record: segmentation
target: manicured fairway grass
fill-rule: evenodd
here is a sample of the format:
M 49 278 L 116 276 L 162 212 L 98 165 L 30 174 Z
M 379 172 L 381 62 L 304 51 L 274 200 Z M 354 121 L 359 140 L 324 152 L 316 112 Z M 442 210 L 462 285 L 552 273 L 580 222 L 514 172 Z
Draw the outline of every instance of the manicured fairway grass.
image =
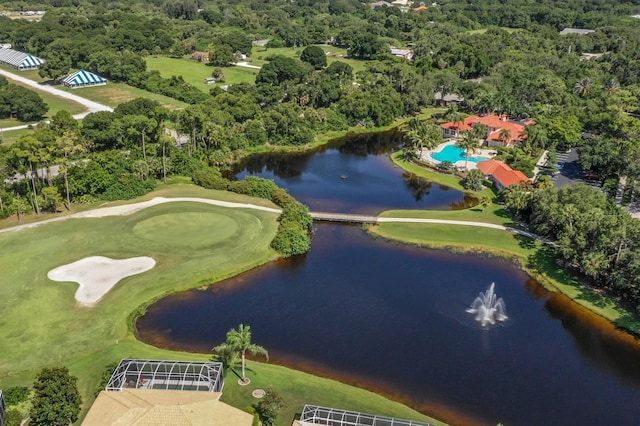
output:
M 244 209 L 232 209 L 189 202 L 176 202 L 154 206 L 126 216 L 99 218 L 70 219 L 19 231 L 0 233 L 0 245 L 5 248 L 0 257 L 0 369 L 0 388 L 31 383 L 37 371 L 46 366 L 67 366 L 79 379 L 79 387 L 85 403 L 83 417 L 93 400 L 92 395 L 106 364 L 126 357 L 207 360 L 211 354 L 192 354 L 158 349 L 137 341 L 129 330 L 128 321 L 139 307 L 167 294 L 211 283 L 272 260 L 277 254 L 268 247 L 277 227 L 277 217 L 273 213 Z M 422 415 L 402 405 L 362 390 L 281 367 L 250 361 L 248 374 L 256 386 L 239 388 L 234 372 L 227 372 L 224 400 L 242 410 L 255 401 L 248 394 L 257 386 L 276 389 L 288 402 L 277 424 L 285 424 L 307 403 L 335 406 L 415 419 L 426 419 Z M 158 262 L 151 271 L 124 279 L 93 308 L 81 307 L 74 302 L 75 284 L 49 281 L 45 276 L 50 269 L 94 254 L 115 258 L 150 256 Z M 206 190 L 192 185 L 165 185 L 158 191 L 128 202 L 108 203 L 114 205 L 147 200 L 157 196 L 176 196 L 209 198 L 275 207 L 271 202 L 221 191 Z

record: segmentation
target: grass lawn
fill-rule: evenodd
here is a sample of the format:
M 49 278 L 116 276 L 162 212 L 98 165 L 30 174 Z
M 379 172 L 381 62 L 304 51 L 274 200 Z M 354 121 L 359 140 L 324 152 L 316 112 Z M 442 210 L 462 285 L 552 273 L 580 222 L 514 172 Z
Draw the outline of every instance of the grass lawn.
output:
M 13 143 L 18 140 L 22 136 L 30 134 L 33 130 L 26 128 L 28 129 L 22 129 L 10 131 L 6 131 L 0 132 L 0 145 L 9 145 Z
M 146 58 L 147 64 L 149 70 L 158 70 L 163 78 L 169 78 L 172 76 L 182 76 L 185 81 L 193 85 L 207 94 L 214 85 L 207 85 L 203 83 L 206 78 L 211 77 L 214 67 L 208 66 L 202 63 L 196 62 L 186 58 L 173 58 L 161 56 L 156 57 L 150 56 Z M 233 66 L 222 68 L 226 81 L 223 83 L 216 83 L 217 86 L 247 82 L 253 84 L 257 75 L 260 70 Z
M 122 103 L 129 101 L 136 98 L 146 98 L 158 101 L 162 105 L 170 109 L 180 109 L 185 108 L 187 104 L 169 97 L 153 93 L 121 83 L 108 82 L 106 85 L 100 86 L 88 87 L 80 89 L 70 89 L 63 87 L 60 88 L 85 98 L 111 107 L 115 107 Z
M 300 47 L 294 48 L 290 47 L 274 48 L 267 48 L 259 46 L 254 46 L 249 61 L 254 65 L 261 66 L 267 63 L 266 57 L 280 55 L 292 58 L 298 59 L 305 47 Z M 347 49 L 329 45 L 318 45 L 326 52 L 330 52 L 331 56 L 327 56 L 328 65 L 336 61 L 340 61 L 349 64 L 353 69 L 354 74 L 365 69 L 368 61 L 352 59 L 348 58 Z
M 124 357 L 205 360 L 211 355 L 174 352 L 152 347 L 136 340 L 129 327 L 130 315 L 152 301 L 171 293 L 206 285 L 269 261 L 277 254 L 268 246 L 277 228 L 277 215 L 268 212 L 220 207 L 196 203 L 177 202 L 154 206 L 127 216 L 71 219 L 13 232 L 0 233 L 0 245 L 7 248 L 0 257 L 0 351 L 0 388 L 31 383 L 37 371 L 46 366 L 66 365 L 79 379 L 79 387 L 87 409 L 92 401 L 92 395 L 106 364 Z M 293 413 L 301 410 L 303 402 L 342 406 L 347 402 L 355 404 L 351 408 L 417 419 L 424 417 L 401 405 L 361 390 L 280 367 L 251 362 L 249 374 L 255 384 L 265 388 L 274 387 L 290 404 L 282 415 L 281 425 L 291 420 Z M 76 283 L 59 283 L 48 280 L 46 274 L 50 269 L 94 254 L 117 258 L 152 256 L 157 265 L 148 272 L 127 278 L 117 285 L 93 308 L 79 306 L 74 300 Z M 159 190 L 131 202 L 146 200 L 158 196 L 175 196 L 198 197 L 274 206 L 270 202 L 227 192 L 207 190 L 190 184 L 163 185 Z M 232 372 L 228 372 L 229 378 L 225 387 L 225 401 L 243 410 L 250 401 L 247 388 L 239 388 Z M 16 223 L 14 218 L 3 223 Z M 127 204 L 120 202 L 107 205 Z

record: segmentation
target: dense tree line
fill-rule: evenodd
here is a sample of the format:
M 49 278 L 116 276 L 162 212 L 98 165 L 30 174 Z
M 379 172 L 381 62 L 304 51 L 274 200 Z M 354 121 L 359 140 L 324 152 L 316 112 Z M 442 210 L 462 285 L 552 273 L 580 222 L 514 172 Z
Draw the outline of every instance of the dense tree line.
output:
M 9 83 L 6 78 L 0 76 L 0 118 L 15 118 L 22 122 L 36 121 L 40 119 L 47 113 L 49 108 L 38 93 L 23 87 L 16 84 Z
M 506 204 L 523 220 L 527 222 L 533 232 L 551 239 L 554 243 L 553 249 L 569 268 L 575 269 L 588 278 L 592 285 L 620 296 L 636 310 L 640 312 L 640 221 L 631 218 L 628 213 L 616 205 L 601 192 L 580 183 L 562 188 L 549 187 L 528 192 L 516 186 L 506 190 L 505 197 Z

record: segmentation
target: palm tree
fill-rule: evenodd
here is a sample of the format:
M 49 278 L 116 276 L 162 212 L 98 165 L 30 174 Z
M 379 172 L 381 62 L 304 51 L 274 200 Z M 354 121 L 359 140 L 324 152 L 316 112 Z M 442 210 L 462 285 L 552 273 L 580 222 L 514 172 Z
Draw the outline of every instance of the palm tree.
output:
M 501 128 L 498 134 L 498 139 L 502 141 L 505 145 L 508 145 L 512 138 L 512 136 L 510 130 L 506 128 Z
M 618 85 L 614 79 L 610 79 L 606 81 L 605 82 L 603 88 L 605 92 L 606 95 L 610 96 L 617 92 L 619 90 L 619 86 Z
M 468 158 L 469 154 L 477 151 L 478 147 L 478 141 L 472 131 L 463 132 L 462 136 L 455 144 L 455 146 L 461 148 L 465 150 L 465 169 L 467 169 L 468 162 Z
M 579 81 L 574 84 L 574 89 L 580 96 L 584 96 L 590 93 L 591 90 L 593 85 L 591 79 L 587 77 L 586 77 Z
M 535 125 L 531 125 L 526 127 L 522 133 L 523 136 L 526 136 L 526 139 L 532 148 L 536 150 L 539 149 L 545 149 L 548 143 L 548 139 L 545 130 L 541 127 Z
M 226 338 L 226 342 L 213 348 L 214 351 L 221 355 L 225 355 L 230 356 L 233 352 L 241 354 L 242 374 L 241 383 L 246 384 L 251 381 L 246 378 L 245 369 L 245 358 L 247 353 L 254 356 L 257 355 L 264 355 L 268 361 L 268 351 L 261 346 L 251 343 L 251 332 L 250 327 L 240 324 L 237 330 L 236 329 L 232 329 L 227 332 Z

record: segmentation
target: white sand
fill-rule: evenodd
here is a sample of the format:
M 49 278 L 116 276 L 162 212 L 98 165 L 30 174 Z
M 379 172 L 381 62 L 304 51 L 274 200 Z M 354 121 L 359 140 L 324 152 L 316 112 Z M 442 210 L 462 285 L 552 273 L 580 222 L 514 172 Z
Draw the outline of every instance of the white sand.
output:
M 119 260 L 101 256 L 93 256 L 53 269 L 46 274 L 50 280 L 61 282 L 77 282 L 79 287 L 75 294 L 76 301 L 84 305 L 93 306 L 122 279 L 127 277 L 145 272 L 155 267 L 155 260 L 149 257 L 138 257 Z

